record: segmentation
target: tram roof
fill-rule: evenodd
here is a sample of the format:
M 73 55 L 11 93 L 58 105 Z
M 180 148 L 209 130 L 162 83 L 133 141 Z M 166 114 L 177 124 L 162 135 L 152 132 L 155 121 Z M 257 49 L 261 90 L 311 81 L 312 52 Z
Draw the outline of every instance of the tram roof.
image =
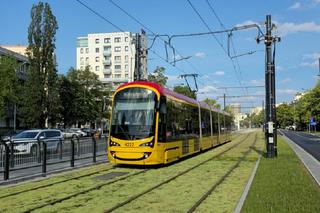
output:
M 142 85 L 151 87 L 157 90 L 160 94 L 161 95 L 174 97 L 175 98 L 186 102 L 192 104 L 196 105 L 200 104 L 201 107 L 210 110 L 221 113 L 222 114 L 229 115 L 229 113 L 219 110 L 220 109 L 210 107 L 209 105 L 204 102 L 200 102 L 196 100 L 191 98 L 175 92 L 167 88 L 164 88 L 160 86 L 160 85 L 153 82 L 143 81 L 133 81 L 135 82 L 131 82 L 123 84 L 117 88 L 119 89 L 126 86 L 133 85 Z

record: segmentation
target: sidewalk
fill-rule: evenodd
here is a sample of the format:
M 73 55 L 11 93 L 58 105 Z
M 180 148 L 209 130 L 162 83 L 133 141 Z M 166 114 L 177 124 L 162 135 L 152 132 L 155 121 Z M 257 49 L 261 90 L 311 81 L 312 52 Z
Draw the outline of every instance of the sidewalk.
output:
M 291 140 L 284 134 L 282 135 L 286 140 L 286 141 L 290 147 L 291 147 L 300 159 L 308 170 L 312 176 L 318 184 L 320 187 L 320 162 L 316 160 L 316 159 L 303 149 Z

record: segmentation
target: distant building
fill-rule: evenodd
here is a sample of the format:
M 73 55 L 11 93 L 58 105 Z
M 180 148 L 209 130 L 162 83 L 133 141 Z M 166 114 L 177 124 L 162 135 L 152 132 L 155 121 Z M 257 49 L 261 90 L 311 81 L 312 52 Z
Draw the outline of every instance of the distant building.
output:
M 240 130 L 240 126 L 241 122 L 242 121 L 246 119 L 248 117 L 247 114 L 239 113 L 238 113 L 234 115 L 234 122 L 237 129 L 238 130 Z
M 26 50 L 27 50 L 27 46 L 19 45 L 1 45 L 0 47 L 4 48 L 11 51 L 27 57 Z
M 10 50 L 5 48 L 4 49 L 2 45 L 0 48 L 0 57 L 4 56 L 8 56 L 14 58 L 17 62 L 19 65 L 18 69 L 16 71 L 18 78 L 23 82 L 26 78 L 27 70 L 29 65 L 29 61 L 27 57 L 26 56 Z M 16 118 L 18 113 L 16 107 L 17 106 L 8 105 L 7 107 L 6 114 L 2 119 L 0 116 L 0 129 L 10 129 L 19 128 L 20 125 L 18 120 Z
M 262 111 L 262 107 L 254 107 L 256 108 L 252 108 L 250 111 L 250 115 L 254 114 L 258 114 Z
M 85 69 L 86 66 L 89 66 L 91 71 L 98 75 L 100 80 L 106 85 L 110 85 L 114 89 L 121 84 L 126 82 L 130 82 L 134 80 L 134 75 L 136 60 L 136 34 L 128 32 L 116 32 L 112 33 L 105 33 L 89 34 L 85 37 L 77 37 L 76 64 L 76 69 Z M 139 34 L 141 37 L 141 49 L 144 50 L 145 57 L 140 60 L 141 68 L 141 75 L 142 79 L 147 79 L 147 59 L 146 55 L 147 43 L 147 37 L 143 34 Z
M 241 113 L 241 108 L 240 104 L 230 104 L 229 108 L 230 106 L 230 111 L 235 115 Z

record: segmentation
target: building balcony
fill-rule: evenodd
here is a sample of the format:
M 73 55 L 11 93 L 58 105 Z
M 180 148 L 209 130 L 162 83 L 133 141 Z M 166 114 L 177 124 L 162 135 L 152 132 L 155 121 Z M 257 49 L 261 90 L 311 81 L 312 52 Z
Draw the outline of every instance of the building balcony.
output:
M 111 65 L 111 60 L 104 60 L 103 63 L 105 65 Z
M 104 50 L 103 53 L 104 56 L 110 56 L 111 54 L 111 50 Z
M 105 68 L 107 69 L 103 69 L 103 73 L 106 74 L 111 74 L 112 71 L 111 68 Z

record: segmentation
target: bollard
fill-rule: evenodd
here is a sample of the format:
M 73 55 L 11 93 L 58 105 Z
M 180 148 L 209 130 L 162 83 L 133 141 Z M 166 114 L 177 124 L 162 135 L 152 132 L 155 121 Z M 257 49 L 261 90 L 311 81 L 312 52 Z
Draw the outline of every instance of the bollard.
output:
M 93 135 L 92 139 L 93 145 L 93 162 L 96 162 L 96 139 Z
M 59 158 L 61 161 L 62 157 L 62 140 L 60 137 L 59 142 Z
M 15 164 L 14 159 L 14 142 L 12 141 L 10 141 L 10 167 L 14 168 L 12 167 L 14 167 L 14 162 Z
M 38 160 L 38 163 L 41 163 L 41 142 L 39 139 L 37 142 L 38 146 L 37 147 L 38 150 L 36 154 L 39 156 L 37 156 Z
M 4 142 L 3 143 L 5 147 L 5 165 L 4 176 L 4 180 L 8 180 L 9 179 L 10 163 L 10 150 L 8 145 Z
M 80 156 L 80 140 L 78 135 L 77 137 L 77 154 L 79 158 Z
M 43 147 L 43 153 L 42 157 L 43 155 L 42 170 L 43 176 L 46 176 L 47 164 L 47 146 L 46 142 L 42 141 Z
M 75 157 L 74 159 L 75 155 L 74 157 L 75 154 L 75 148 L 74 141 L 75 140 L 71 139 L 71 167 L 75 167 L 74 166 Z

